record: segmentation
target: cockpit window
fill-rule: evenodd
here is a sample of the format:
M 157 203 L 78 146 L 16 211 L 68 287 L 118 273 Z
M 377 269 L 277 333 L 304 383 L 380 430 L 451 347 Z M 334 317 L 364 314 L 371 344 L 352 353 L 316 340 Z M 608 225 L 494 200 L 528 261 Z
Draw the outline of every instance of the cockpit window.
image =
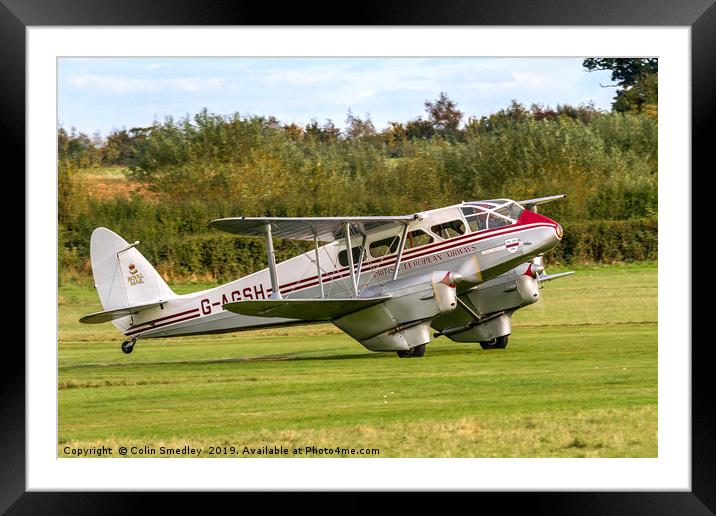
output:
M 430 236 L 422 230 L 416 230 L 408 233 L 406 238 L 405 249 L 408 249 L 422 246 L 433 242 L 434 238 Z
M 524 208 L 514 201 L 503 199 L 499 200 L 482 201 L 467 203 L 462 206 L 462 210 L 468 224 L 472 232 L 498 228 L 516 223 Z
M 490 213 L 487 219 L 487 229 L 493 229 L 509 225 L 514 223 L 513 221 L 505 217 L 501 216 L 496 212 L 492 212 L 494 213 Z
M 396 235 L 395 236 L 371 242 L 369 246 L 371 257 L 378 258 L 388 254 L 391 254 L 397 252 L 399 245 L 400 240 L 400 236 Z
M 524 209 L 518 204 L 514 202 L 496 209 L 495 212 L 499 214 L 509 218 L 516 222 Z
M 463 222 L 459 220 L 455 220 L 448 222 L 437 225 L 431 227 L 431 231 L 437 235 L 444 239 L 455 238 L 453 237 L 459 236 L 465 233 L 465 226 Z
M 466 220 L 470 228 L 471 232 L 475 232 L 482 231 L 487 229 L 487 222 L 488 212 L 475 209 L 470 208 L 470 215 L 466 215 Z

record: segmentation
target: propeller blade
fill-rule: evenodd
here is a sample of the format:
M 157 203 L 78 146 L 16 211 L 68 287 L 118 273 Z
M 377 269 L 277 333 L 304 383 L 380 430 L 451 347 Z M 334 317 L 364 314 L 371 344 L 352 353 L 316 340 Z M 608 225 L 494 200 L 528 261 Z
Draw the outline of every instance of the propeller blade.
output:
M 543 255 L 539 255 L 534 257 L 531 262 L 532 263 L 531 267 L 531 271 L 534 277 L 538 279 L 541 276 L 545 274 L 545 268 L 543 264 Z

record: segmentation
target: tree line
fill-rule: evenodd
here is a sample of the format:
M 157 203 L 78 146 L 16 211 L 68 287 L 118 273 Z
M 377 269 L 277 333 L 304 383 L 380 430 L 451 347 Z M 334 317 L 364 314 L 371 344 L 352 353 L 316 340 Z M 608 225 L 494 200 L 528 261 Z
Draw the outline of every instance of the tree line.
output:
M 578 106 L 560 105 L 553 109 L 536 104 L 527 109 L 516 101 L 507 109 L 489 116 L 469 117 L 462 128 L 464 114 L 444 91 L 435 101 L 426 100 L 424 106 L 427 118 L 420 116 L 407 122 L 389 122 L 385 129 L 378 132 L 368 114 L 362 118 L 348 110 L 344 129 L 339 129 L 330 118 L 321 124 L 315 118 L 303 127 L 293 123 L 283 125 L 274 117 L 252 117 L 260 124 L 272 129 L 281 128 L 291 139 L 325 143 L 340 140 L 364 141 L 384 150 L 392 157 L 400 156 L 403 142 L 437 137 L 453 141 L 464 141 L 472 134 L 491 131 L 510 120 L 523 120 L 530 116 L 537 120 L 565 117 L 587 122 L 599 114 L 592 104 Z M 582 62 L 586 71 L 611 70 L 612 85 L 603 86 L 617 88 L 611 110 L 618 113 L 645 114 L 656 119 L 658 108 L 658 58 L 587 58 Z M 113 130 L 104 141 L 98 133 L 91 137 L 72 128 L 69 132 L 61 126 L 58 131 L 58 147 L 60 159 L 79 167 L 98 166 L 133 166 L 146 136 L 161 125 L 157 120 L 152 126 Z M 191 123 L 187 118 L 183 124 Z

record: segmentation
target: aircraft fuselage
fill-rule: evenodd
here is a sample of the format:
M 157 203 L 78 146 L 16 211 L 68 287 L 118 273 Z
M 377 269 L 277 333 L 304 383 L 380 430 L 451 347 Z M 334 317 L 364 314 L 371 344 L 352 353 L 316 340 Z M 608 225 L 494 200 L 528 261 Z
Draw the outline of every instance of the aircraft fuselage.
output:
M 415 235 L 413 245 L 404 249 L 396 279 L 402 279 L 432 271 L 449 271 L 461 274 L 464 279 L 458 285 L 458 295 L 508 272 L 555 247 L 561 239 L 562 229 L 556 221 L 527 210 L 522 211 L 515 223 L 498 227 L 481 229 L 464 217 L 466 203 L 423 212 L 416 219 L 408 224 L 407 235 Z M 239 315 L 223 309 L 222 305 L 234 301 L 268 299 L 272 292 L 270 275 L 267 268 L 221 286 L 171 299 L 166 304 L 113 322 L 129 338 L 156 338 L 209 333 L 221 333 L 305 322 L 297 320 Z M 346 263 L 345 240 L 340 240 L 318 248 L 321 272 L 319 277 L 314 249 L 276 265 L 280 294 L 285 298 L 319 298 L 322 294 L 327 298 L 345 298 L 354 296 L 350 270 Z M 391 227 L 368 235 L 352 237 L 352 245 L 363 249 L 353 261 L 359 297 L 364 289 L 392 281 L 398 256 L 394 253 L 372 256 L 372 249 L 402 232 L 401 228 Z M 463 232 L 449 230 L 451 224 L 459 229 L 461 223 Z

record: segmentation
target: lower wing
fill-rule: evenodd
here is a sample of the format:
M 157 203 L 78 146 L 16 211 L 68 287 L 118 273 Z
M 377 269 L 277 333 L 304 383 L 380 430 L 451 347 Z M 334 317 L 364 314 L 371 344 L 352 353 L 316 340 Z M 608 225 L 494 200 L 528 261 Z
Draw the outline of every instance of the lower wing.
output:
M 392 296 L 382 296 L 369 298 L 343 298 L 309 299 L 254 300 L 247 300 L 227 303 L 223 305 L 224 309 L 241 315 L 265 317 L 277 317 L 303 320 L 307 321 L 329 321 L 380 303 L 390 298 Z

